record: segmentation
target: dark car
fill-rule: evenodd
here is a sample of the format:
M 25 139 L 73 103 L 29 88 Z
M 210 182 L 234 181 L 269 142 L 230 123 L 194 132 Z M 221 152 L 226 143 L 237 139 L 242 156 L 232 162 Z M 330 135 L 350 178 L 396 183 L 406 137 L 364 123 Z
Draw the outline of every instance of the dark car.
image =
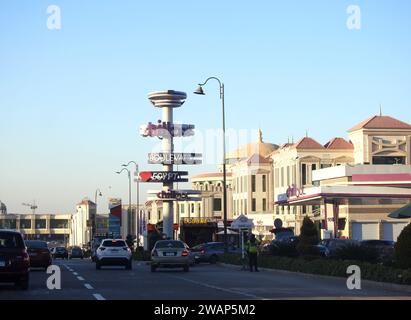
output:
M 326 257 L 333 257 L 339 248 L 349 245 L 358 245 L 358 241 L 351 239 L 347 239 L 333 238 L 331 239 L 325 239 L 321 240 L 319 244 L 316 246 L 319 251 L 320 255 Z
M 191 249 L 191 254 L 194 255 L 195 263 L 206 262 L 214 264 L 218 261 L 220 256 L 224 253 L 224 242 L 210 242 L 202 244 L 196 246 Z M 229 253 L 241 254 L 241 249 L 230 246 L 228 249 Z
M 47 245 L 47 242 L 38 240 L 26 240 L 25 243 L 30 259 L 30 267 L 37 268 L 44 268 L 46 269 L 52 264 L 52 260 L 51 253 Z
M 22 236 L 18 231 L 0 230 L 0 282 L 14 282 L 14 284 L 24 290 L 27 290 L 29 285 L 29 271 L 30 259 Z
M 395 248 L 394 250 L 395 245 L 395 241 L 383 240 L 364 240 L 360 242 L 360 245 L 367 248 L 375 250 L 379 260 L 383 261 L 384 260 L 393 260 L 394 254 Z
M 84 258 L 84 254 L 82 249 L 79 247 L 72 247 L 69 251 L 69 259 L 78 258 L 82 259 Z
M 57 258 L 68 259 L 68 250 L 64 247 L 56 247 L 53 252 L 53 258 L 55 259 Z

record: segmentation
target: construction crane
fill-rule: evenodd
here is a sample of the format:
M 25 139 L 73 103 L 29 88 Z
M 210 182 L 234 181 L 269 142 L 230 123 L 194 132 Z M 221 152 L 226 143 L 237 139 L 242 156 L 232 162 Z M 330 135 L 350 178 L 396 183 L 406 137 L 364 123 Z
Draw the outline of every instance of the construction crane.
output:
M 26 203 L 22 203 L 23 206 L 27 206 L 31 208 L 30 209 L 34 212 L 32 213 L 35 214 L 35 212 L 38 207 L 35 203 L 35 202 L 34 200 L 32 204 Z

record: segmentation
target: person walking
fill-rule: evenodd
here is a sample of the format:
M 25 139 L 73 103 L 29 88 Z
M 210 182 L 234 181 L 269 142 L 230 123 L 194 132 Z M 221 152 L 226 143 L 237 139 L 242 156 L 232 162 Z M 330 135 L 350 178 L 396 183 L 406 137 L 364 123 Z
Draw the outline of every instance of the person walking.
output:
M 258 253 L 258 244 L 255 235 L 251 234 L 249 239 L 247 242 L 245 247 L 249 261 L 249 264 L 250 272 L 253 272 L 253 266 L 255 271 L 255 272 L 259 272 L 258 267 L 258 263 L 257 259 Z

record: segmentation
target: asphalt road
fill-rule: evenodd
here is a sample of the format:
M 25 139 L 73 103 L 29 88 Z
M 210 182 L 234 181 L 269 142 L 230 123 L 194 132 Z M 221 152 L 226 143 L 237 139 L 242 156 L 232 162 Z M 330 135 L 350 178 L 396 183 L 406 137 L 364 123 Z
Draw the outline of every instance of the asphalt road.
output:
M 25 292 L 5 284 L 0 284 L 0 300 L 9 299 L 76 299 L 93 300 L 126 299 L 199 300 L 280 299 L 366 299 L 372 298 L 395 299 L 411 299 L 411 291 L 406 291 L 395 288 L 383 288 L 372 283 L 362 283 L 362 290 L 348 290 L 345 279 L 310 276 L 299 274 L 271 271 L 262 271 L 258 273 L 243 271 L 236 267 L 204 264 L 193 266 L 188 274 L 178 269 L 161 269 L 154 273 L 150 272 L 149 266 L 142 262 L 134 262 L 132 270 L 126 270 L 122 267 L 104 267 L 100 270 L 96 270 L 94 263 L 88 260 L 57 260 L 53 262 L 61 268 L 61 290 L 49 290 L 46 285 L 48 275 L 42 270 L 32 270 L 30 276 L 30 289 Z

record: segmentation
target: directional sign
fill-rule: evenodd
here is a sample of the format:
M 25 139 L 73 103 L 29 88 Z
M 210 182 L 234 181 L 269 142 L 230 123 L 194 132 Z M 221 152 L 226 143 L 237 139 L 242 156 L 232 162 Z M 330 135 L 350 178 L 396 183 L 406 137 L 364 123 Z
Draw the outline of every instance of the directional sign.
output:
M 181 165 L 200 164 L 203 162 L 199 159 L 194 159 L 202 156 L 202 154 L 196 153 L 149 153 L 148 156 L 148 163 L 151 164 L 166 164 L 164 165 L 172 164 Z
M 139 173 L 139 177 L 141 182 L 156 182 L 160 183 L 169 182 L 188 182 L 188 178 L 182 178 L 182 176 L 184 176 L 188 175 L 188 171 L 172 171 L 168 172 L 158 171 L 143 171 Z
M 160 120 L 155 124 L 151 122 L 140 126 L 140 134 L 144 137 L 163 137 L 167 136 L 180 137 L 185 136 L 185 137 L 194 135 L 195 126 L 190 124 L 175 124 L 168 122 L 162 122 Z
M 147 193 L 150 194 L 155 194 L 157 195 L 162 192 L 165 193 L 170 193 L 186 195 L 199 195 L 203 192 L 199 190 L 166 190 L 168 191 L 162 190 L 148 190 Z

